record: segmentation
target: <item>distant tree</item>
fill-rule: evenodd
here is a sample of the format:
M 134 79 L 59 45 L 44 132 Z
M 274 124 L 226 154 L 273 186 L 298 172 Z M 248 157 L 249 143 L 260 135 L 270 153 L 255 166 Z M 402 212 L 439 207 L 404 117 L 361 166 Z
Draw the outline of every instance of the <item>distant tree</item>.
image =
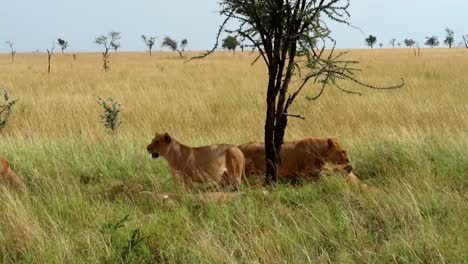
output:
M 444 44 L 445 44 L 449 46 L 449 48 L 452 48 L 453 43 L 455 42 L 454 35 L 454 31 L 449 28 L 447 28 L 445 29 L 446 35 L 446 39 L 445 37 Z
M 111 48 L 114 49 L 115 52 L 117 52 L 117 51 L 121 46 L 120 42 L 117 41 L 121 39 L 120 33 L 121 34 L 122 33 L 113 31 L 109 33 L 109 34 L 113 40 L 110 44 Z
M 14 59 L 16 52 L 14 49 L 14 43 L 10 41 L 6 41 L 6 44 L 9 45 L 11 57 L 11 63 L 14 63 Z
M 383 43 L 379 43 L 380 48 L 384 47 L 383 46 Z
M 161 47 L 166 47 L 172 50 L 173 51 L 177 51 L 179 54 L 180 58 L 182 58 L 182 53 L 178 48 L 178 42 L 176 40 L 169 38 L 171 37 L 166 36 L 163 40 Z
M 392 47 L 395 48 L 396 40 L 395 38 L 394 38 L 389 41 L 391 42 L 389 42 Z
M 146 46 L 148 47 L 150 56 L 152 56 L 152 49 L 155 43 L 156 37 L 147 37 L 144 35 L 141 36 L 141 37 Z
M 222 47 L 222 48 L 230 50 L 232 50 L 234 55 L 235 55 L 235 51 L 236 49 L 240 44 L 238 40 L 235 37 L 231 36 L 227 36 L 224 40 L 223 38 Z
M 463 41 L 466 48 L 468 49 L 468 35 L 464 35 L 463 37 Z
M 58 38 L 57 42 L 58 44 L 61 48 L 61 52 L 64 53 L 64 51 L 68 46 L 68 42 L 60 38 Z
M 110 67 L 109 64 L 110 63 L 109 58 L 110 57 L 109 50 L 113 47 L 117 45 L 116 43 L 120 38 L 119 34 L 114 34 L 118 32 L 110 32 L 107 36 L 105 35 L 101 35 L 97 37 L 96 38 L 94 42 L 99 45 L 103 46 L 105 50 L 102 54 L 103 63 L 103 67 L 106 72 Z
M 411 39 L 405 39 L 404 42 L 406 46 L 407 47 L 411 47 L 415 45 L 415 40 Z
M 244 51 L 245 46 L 242 44 L 240 44 L 240 45 L 241 52 L 245 52 Z
M 371 47 L 372 49 L 373 47 L 377 41 L 377 38 L 375 36 L 371 35 L 369 35 L 365 40 L 367 46 Z
M 181 40 L 181 46 L 180 44 L 181 48 L 181 51 L 184 52 L 186 47 L 188 44 L 188 40 L 185 38 Z
M 425 45 L 430 46 L 432 48 L 433 48 L 439 45 L 439 41 L 437 36 L 433 36 L 429 37 L 426 37 L 426 40 Z
M 397 44 L 398 48 L 401 48 L 401 44 L 402 45 L 399 41 Z
M 47 50 L 48 62 L 48 74 L 50 74 L 51 70 L 51 61 L 55 48 L 55 42 L 52 42 L 52 46 L 51 49 L 47 49 L 46 52 Z

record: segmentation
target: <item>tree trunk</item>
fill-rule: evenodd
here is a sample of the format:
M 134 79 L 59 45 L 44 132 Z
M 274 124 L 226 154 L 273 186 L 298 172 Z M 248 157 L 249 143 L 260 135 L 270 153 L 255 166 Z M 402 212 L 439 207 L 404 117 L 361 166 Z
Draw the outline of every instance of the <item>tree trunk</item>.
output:
M 265 125 L 265 135 L 264 133 L 265 141 L 266 167 L 266 183 L 270 184 L 277 181 L 277 177 L 278 169 L 277 165 L 278 163 L 278 159 L 277 152 L 275 146 L 275 140 L 274 136 L 275 132 L 275 124 L 276 104 L 275 83 L 275 72 L 270 71 L 269 75 L 270 75 L 269 79 L 267 95 L 267 111 Z
M 151 57 L 152 55 L 152 49 L 150 47 L 149 51 Z

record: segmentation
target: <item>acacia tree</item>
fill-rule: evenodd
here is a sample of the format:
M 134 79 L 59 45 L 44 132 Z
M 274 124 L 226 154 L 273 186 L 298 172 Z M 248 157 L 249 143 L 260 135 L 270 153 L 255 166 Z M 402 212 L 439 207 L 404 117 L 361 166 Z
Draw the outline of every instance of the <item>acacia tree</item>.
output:
M 377 41 L 377 38 L 375 37 L 376 36 L 370 35 L 365 39 L 366 45 L 367 45 L 372 48 L 373 48 L 373 47 Z M 340 2 L 339 0 L 338 2 Z
M 121 39 L 121 38 L 120 34 L 122 33 L 118 32 L 113 31 L 109 33 L 110 38 L 114 41 L 109 42 L 112 49 L 114 49 L 114 52 L 118 52 L 117 51 L 120 47 L 121 46 L 120 42 L 117 41 Z
M 105 50 L 102 54 L 103 63 L 103 67 L 106 72 L 110 68 L 109 66 L 110 60 L 109 62 L 110 53 L 109 55 L 109 50 L 113 47 L 121 44 L 116 44 L 117 42 L 120 38 L 120 33 L 116 32 L 110 32 L 107 36 L 105 35 L 101 35 L 97 37 L 96 38 L 94 42 L 99 45 L 103 46 Z
M 276 181 L 278 169 L 279 157 L 289 117 L 295 117 L 304 118 L 300 115 L 289 113 L 290 107 L 303 89 L 311 82 L 318 90 L 315 95 L 306 97 L 310 100 L 318 99 L 328 87 L 334 87 L 344 92 L 355 94 L 358 93 L 342 88 L 338 80 L 349 80 L 367 87 L 377 89 L 389 89 L 403 86 L 403 82 L 395 87 L 377 87 L 366 84 L 358 80 L 355 76 L 357 61 L 348 60 L 344 58 L 346 52 L 335 53 L 334 45 L 330 50 L 325 50 L 327 43 L 334 42 L 326 22 L 333 21 L 349 25 L 349 0 L 261 0 L 254 1 L 236 0 L 221 0 L 220 5 L 222 15 L 227 16 L 219 29 L 215 44 L 212 50 L 203 55 L 191 59 L 202 58 L 213 52 L 218 46 L 221 33 L 225 31 L 240 37 L 242 41 L 249 41 L 258 51 L 258 56 L 256 60 L 262 59 L 268 67 L 268 80 L 266 100 L 266 113 L 264 134 L 266 157 L 266 179 L 268 183 Z M 229 29 L 227 25 L 237 25 Z
M 166 47 L 172 50 L 173 51 L 177 51 L 179 54 L 180 58 L 182 58 L 182 51 L 178 49 L 178 42 L 176 40 L 169 38 L 171 37 L 166 36 L 163 40 L 161 47 Z
M 425 45 L 430 46 L 432 48 L 433 48 L 439 45 L 439 41 L 437 36 L 433 36 L 429 37 L 426 37 L 426 40 Z
M 412 39 L 405 39 L 404 42 L 407 47 L 411 47 L 415 45 L 415 41 Z
M 61 49 L 61 52 L 64 53 L 64 51 L 68 46 L 68 42 L 60 38 L 58 38 L 57 42 L 59 45 Z
M 222 40 L 222 48 L 225 49 L 232 50 L 234 55 L 235 55 L 235 51 L 236 49 L 240 44 L 238 40 L 233 36 L 227 36 L 226 38 Z
M 449 28 L 447 28 L 445 29 L 446 33 L 446 37 L 444 41 L 445 44 L 449 46 L 449 48 L 452 48 L 452 46 L 455 41 L 454 35 L 454 31 Z
M 395 38 L 394 38 L 389 41 L 391 42 L 389 42 L 392 47 L 395 48 L 396 40 Z
M 188 43 L 188 40 L 185 38 L 181 40 L 181 48 L 182 52 L 184 52 L 186 47 L 187 47 Z
M 14 44 L 14 43 L 10 41 L 6 41 L 6 44 L 9 45 L 11 57 L 11 63 L 14 63 L 14 57 L 16 53 L 16 51 L 15 51 L 13 46 Z
M 144 35 L 141 36 L 141 37 L 146 46 L 148 47 L 150 56 L 152 56 L 152 47 L 153 47 L 155 43 L 156 37 L 147 37 Z

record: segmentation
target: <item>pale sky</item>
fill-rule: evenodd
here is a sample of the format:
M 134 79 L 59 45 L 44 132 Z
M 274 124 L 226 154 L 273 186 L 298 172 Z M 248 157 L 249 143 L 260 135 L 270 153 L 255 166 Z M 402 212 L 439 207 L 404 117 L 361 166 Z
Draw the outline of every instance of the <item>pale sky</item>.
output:
M 156 49 L 160 49 L 161 39 L 166 35 L 178 39 L 187 38 L 189 42 L 188 49 L 205 50 L 212 47 L 217 29 L 222 19 L 218 16 L 218 0 L 75 0 L 0 0 L 0 52 L 8 52 L 8 47 L 4 41 L 11 41 L 15 43 L 15 48 L 19 52 L 43 51 L 51 46 L 52 41 L 60 37 L 69 42 L 69 51 L 100 51 L 100 47 L 93 43 L 96 36 L 112 31 L 122 32 L 121 50 L 132 51 L 146 50 L 140 38 L 141 34 L 157 36 Z M 468 0 L 351 0 L 351 23 L 362 30 L 342 26 L 330 25 L 339 48 L 364 48 L 364 38 L 370 34 L 376 35 L 379 42 L 388 47 L 390 38 L 397 38 L 402 44 L 404 38 L 413 38 L 422 44 L 426 36 L 433 35 L 439 36 L 441 43 L 444 37 L 444 30 L 447 26 L 455 31 L 456 43 L 461 40 L 461 36 L 468 33 Z

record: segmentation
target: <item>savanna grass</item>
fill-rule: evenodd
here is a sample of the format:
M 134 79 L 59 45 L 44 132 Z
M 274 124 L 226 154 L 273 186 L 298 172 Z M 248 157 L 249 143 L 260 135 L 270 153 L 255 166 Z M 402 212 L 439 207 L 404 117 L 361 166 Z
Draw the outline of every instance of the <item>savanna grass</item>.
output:
M 0 153 L 8 158 L 30 189 L 25 195 L 6 190 L 0 193 L 0 263 L 13 263 L 266 263 L 466 263 L 468 259 L 468 194 L 468 93 L 466 89 L 468 65 L 468 50 L 422 50 L 421 57 L 415 57 L 410 49 L 352 51 L 349 56 L 362 61 L 364 72 L 357 77 L 370 83 L 390 84 L 404 77 L 408 84 L 401 90 L 381 91 L 366 90 L 350 83 L 342 84 L 347 88 L 363 92 L 363 96 L 352 96 L 330 89 L 317 101 L 309 102 L 304 97 L 318 91 L 311 84 L 291 111 L 306 116 L 306 121 L 291 119 L 286 138 L 291 140 L 311 136 L 339 137 L 349 150 L 356 173 L 366 182 L 376 187 L 377 191 L 367 195 L 338 175 L 323 178 L 316 182 L 297 186 L 281 185 L 269 188 L 267 192 L 245 188 L 242 198 L 227 202 L 206 202 L 189 195 L 179 194 L 176 199 L 167 201 L 148 196 L 132 195 L 132 187 L 139 186 L 150 192 L 180 192 L 172 182 L 165 161 L 151 160 L 145 149 L 155 132 L 168 132 L 184 143 L 195 146 L 222 142 L 236 144 L 262 139 L 265 102 L 266 69 L 261 63 L 249 66 L 255 56 L 248 53 L 219 52 L 204 60 L 184 64 L 175 53 L 155 52 L 152 57 L 142 53 L 112 53 L 112 69 L 104 74 L 98 53 L 78 53 L 75 61 L 70 54 L 58 54 L 54 62 L 51 76 L 47 75 L 46 54 L 18 54 L 14 64 L 10 64 L 8 54 L 0 54 L 0 87 L 8 87 L 12 96 L 19 100 L 6 127 L 0 135 Z M 96 96 L 114 98 L 122 104 L 122 123 L 117 134 L 109 133 L 100 122 L 100 109 L 95 100 Z

